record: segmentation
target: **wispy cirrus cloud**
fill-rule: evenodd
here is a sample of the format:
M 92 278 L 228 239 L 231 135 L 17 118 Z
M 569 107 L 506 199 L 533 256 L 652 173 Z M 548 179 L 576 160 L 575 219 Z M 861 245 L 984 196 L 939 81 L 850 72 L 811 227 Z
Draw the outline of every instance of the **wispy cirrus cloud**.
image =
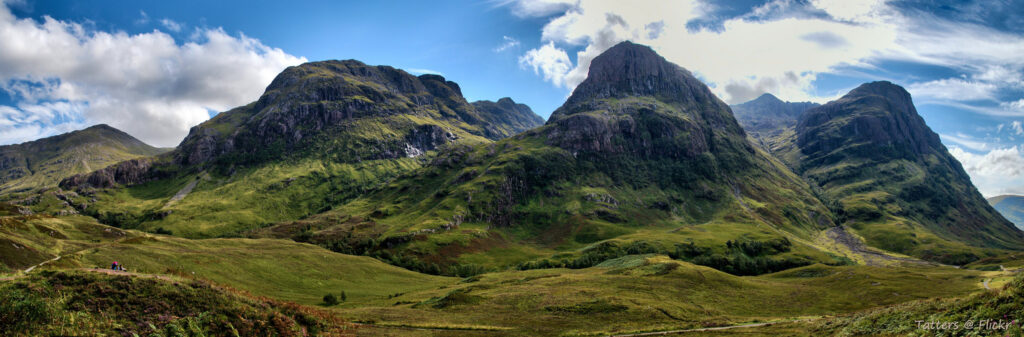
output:
M 503 36 L 503 40 L 502 44 L 495 48 L 494 52 L 498 53 L 515 48 L 520 46 L 520 41 L 512 37 L 507 36 Z

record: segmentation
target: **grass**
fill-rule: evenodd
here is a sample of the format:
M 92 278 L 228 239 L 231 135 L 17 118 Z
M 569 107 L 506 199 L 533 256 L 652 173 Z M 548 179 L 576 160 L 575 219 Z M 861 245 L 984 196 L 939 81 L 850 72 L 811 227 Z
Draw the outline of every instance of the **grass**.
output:
M 72 335 L 157 335 L 184 336 L 230 335 L 295 336 L 308 335 L 338 335 L 353 327 L 324 312 L 279 301 L 254 297 L 229 289 L 213 286 L 207 282 L 174 278 L 144 278 L 80 272 L 43 272 L 0 285 L 0 330 L 7 336 Z
M 454 282 L 452 279 L 415 273 L 369 258 L 334 253 L 312 245 L 272 239 L 216 239 L 192 240 L 158 236 L 151 236 L 90 250 L 70 260 L 83 267 L 108 267 L 111 261 L 118 261 L 131 270 L 144 273 L 172 274 L 209 280 L 262 295 L 309 305 L 320 304 L 324 294 L 346 292 L 348 299 L 342 306 L 356 305 L 386 298 L 389 294 L 433 288 Z
M 467 335 L 543 336 L 550 335 L 587 335 L 694 328 L 825 315 L 846 314 L 879 306 L 940 297 L 961 296 L 980 291 L 982 279 L 998 277 L 990 272 L 942 267 L 885 267 L 812 265 L 759 276 L 736 276 L 657 254 L 629 255 L 603 262 L 595 267 L 580 269 L 560 268 L 490 272 L 462 279 L 426 275 L 391 266 L 371 258 L 338 254 L 313 245 L 273 239 L 188 239 L 124 230 L 123 240 L 111 240 L 96 236 L 115 229 L 92 222 L 87 217 L 43 218 L 28 220 L 24 230 L 4 233 L 4 237 L 41 235 L 32 224 L 45 223 L 68 237 L 53 242 L 55 247 L 84 248 L 13 282 L 41 283 L 37 279 L 55 271 L 109 266 L 110 261 L 119 261 L 138 277 L 167 277 L 187 285 L 195 280 L 229 287 L 247 293 L 319 308 L 324 295 L 346 293 L 346 301 L 327 308 L 346 320 L 376 324 L 359 330 L 369 335 L 416 335 L 414 328 L 450 330 Z M 91 328 L 106 332 L 115 329 L 115 325 L 95 323 Z M 652 239 L 658 236 L 656 231 L 635 238 Z M 94 282 L 114 285 L 121 281 L 101 279 Z M 772 237 L 767 231 L 760 239 Z
M 388 306 L 349 308 L 340 311 L 355 320 L 391 324 L 473 324 L 516 328 L 509 335 L 597 335 L 641 331 L 654 331 L 725 325 L 803 316 L 813 316 L 848 312 L 918 299 L 967 294 L 979 290 L 979 273 L 948 268 L 881 268 L 858 266 L 833 267 L 816 265 L 758 277 L 737 277 L 708 268 L 669 259 L 663 256 L 632 256 L 587 269 L 552 269 L 490 273 L 474 277 L 454 286 L 398 296 Z

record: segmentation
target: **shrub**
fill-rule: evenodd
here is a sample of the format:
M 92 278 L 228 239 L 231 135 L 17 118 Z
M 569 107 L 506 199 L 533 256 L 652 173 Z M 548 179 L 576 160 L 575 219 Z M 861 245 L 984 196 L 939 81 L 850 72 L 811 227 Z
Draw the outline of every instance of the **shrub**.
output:
M 333 306 L 339 304 L 339 301 L 337 297 L 333 294 L 328 294 L 323 297 L 323 302 L 328 306 Z

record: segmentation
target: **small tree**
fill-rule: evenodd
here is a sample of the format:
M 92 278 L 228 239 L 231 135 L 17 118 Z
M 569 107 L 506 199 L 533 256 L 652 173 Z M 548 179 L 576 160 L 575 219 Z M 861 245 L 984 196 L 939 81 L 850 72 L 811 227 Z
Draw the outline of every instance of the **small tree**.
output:
M 337 298 L 334 294 L 328 294 L 323 297 L 323 299 L 324 303 L 329 306 L 337 305 L 339 302 Z
M 347 301 L 347 296 L 345 292 L 346 291 L 342 291 L 340 295 L 340 299 L 342 303 L 343 302 Z

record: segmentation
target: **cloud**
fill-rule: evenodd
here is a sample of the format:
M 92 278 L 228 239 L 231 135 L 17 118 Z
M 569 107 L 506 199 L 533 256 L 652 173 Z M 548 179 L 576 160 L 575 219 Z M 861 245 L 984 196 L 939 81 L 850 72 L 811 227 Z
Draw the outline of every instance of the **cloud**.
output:
M 971 76 L 964 79 L 949 79 L 917 84 L 918 92 L 929 97 L 963 99 L 963 88 L 972 98 L 993 99 L 995 90 L 1009 83 L 1021 83 L 1020 74 L 1024 64 L 1024 38 L 972 23 L 956 22 L 923 13 L 902 11 L 884 1 L 815 0 L 810 2 L 775 0 L 754 8 L 746 14 L 724 19 L 716 16 L 715 3 L 692 0 L 670 1 L 647 1 L 626 5 L 616 2 L 582 0 L 567 7 L 544 26 L 541 33 L 542 45 L 527 51 L 523 58 L 531 60 L 541 53 L 566 52 L 579 49 L 569 71 L 563 71 L 562 62 L 553 67 L 530 67 L 557 86 L 572 89 L 586 77 L 590 62 L 595 56 L 617 43 L 626 40 L 651 46 L 663 56 L 695 73 L 728 103 L 739 103 L 768 91 L 790 101 L 824 101 L 831 97 L 818 96 L 814 83 L 820 73 L 838 73 L 843 69 L 875 69 L 884 61 L 905 61 L 930 64 L 957 69 Z M 511 6 L 541 6 L 535 0 Z M 710 21 L 716 24 L 695 25 Z
M 553 41 L 539 48 L 533 49 L 529 51 L 524 55 L 519 58 L 519 65 L 524 68 L 532 68 L 535 73 L 543 75 L 544 79 L 553 83 L 557 86 L 570 86 L 566 82 L 566 78 L 573 66 L 566 52 L 554 46 Z
M 404 69 L 410 73 L 419 75 L 422 74 L 427 74 L 444 75 L 443 73 L 435 70 L 419 68 L 406 68 L 408 69 Z
M 167 29 L 173 32 L 179 32 L 182 30 L 183 26 L 182 24 L 177 22 L 170 19 L 165 18 L 160 21 L 161 25 L 165 27 Z
M 140 10 L 140 17 L 133 22 L 137 25 L 141 25 L 148 24 L 150 20 L 149 16 L 148 15 L 145 11 Z
M 952 145 L 950 152 L 962 165 L 971 177 L 972 181 L 982 194 L 988 197 L 1004 194 L 1024 194 L 1024 158 L 1023 154 L 1024 150 L 1020 146 L 994 149 L 986 153 L 976 154 Z
M 940 134 L 941 138 L 946 140 L 960 145 L 972 150 L 979 151 L 987 150 L 990 146 L 986 143 L 972 138 L 971 137 L 961 133 L 954 135 L 944 134 Z
M 512 37 L 507 36 L 503 36 L 503 43 L 499 46 L 494 49 L 494 52 L 499 53 L 512 48 L 520 46 L 520 41 Z
M 138 34 L 119 32 L 94 31 L 79 23 L 58 20 L 45 16 L 41 22 L 28 18 L 18 19 L 4 6 L 0 6 L 0 88 L 16 99 L 16 106 L 3 107 L 4 111 L 17 110 L 19 114 L 6 114 L 0 144 L 24 140 L 25 129 L 37 133 L 37 138 L 74 127 L 98 123 L 107 123 L 156 146 L 174 146 L 187 134 L 189 128 L 209 118 L 208 110 L 222 111 L 254 101 L 282 69 L 307 61 L 242 34 L 232 35 L 220 29 L 200 29 L 188 40 L 179 44 L 169 35 L 159 30 Z M 76 108 L 60 110 L 39 108 L 59 103 Z
M 1024 135 L 1024 126 L 1021 121 L 1014 121 L 1010 123 L 1010 128 L 1014 131 L 1016 135 Z
M 498 6 L 511 6 L 511 12 L 518 17 L 524 18 L 541 17 L 547 16 L 559 13 L 571 8 L 576 1 L 574 0 L 510 0 L 506 1 L 497 1 Z
M 962 101 L 985 100 L 990 100 L 995 99 L 998 86 L 994 84 L 976 81 L 972 81 L 959 78 L 949 78 L 924 82 L 914 83 L 908 86 L 907 90 L 912 93 L 914 97 L 923 98 L 935 98 L 945 100 Z

